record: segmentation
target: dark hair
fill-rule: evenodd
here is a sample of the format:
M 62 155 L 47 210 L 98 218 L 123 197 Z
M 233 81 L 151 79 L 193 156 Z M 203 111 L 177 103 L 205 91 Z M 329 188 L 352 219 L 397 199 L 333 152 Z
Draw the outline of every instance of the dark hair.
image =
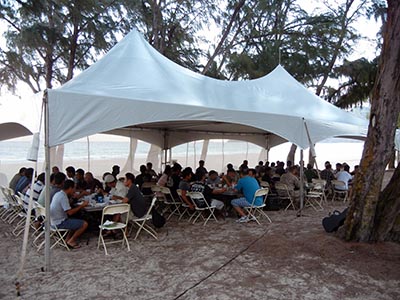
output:
M 37 180 L 38 181 L 40 181 L 44 183 L 45 181 L 45 174 L 43 171 L 42 173 L 38 175 Z
M 75 174 L 75 168 L 71 166 L 70 166 L 66 168 L 66 171 L 69 173 Z
M 119 171 L 120 167 L 121 166 L 116 165 L 115 164 L 112 168 L 112 170 L 118 169 Z
M 252 172 L 252 174 L 256 175 L 257 172 L 256 171 L 254 168 L 250 168 L 246 171 L 248 171 L 248 173 Z
M 168 175 L 171 173 L 171 169 L 172 170 L 170 165 L 166 165 L 163 173 Z
M 103 181 L 107 175 L 113 175 L 109 172 L 105 172 L 102 177 Z
M 345 171 L 349 172 L 350 168 L 349 165 L 345 164 L 347 165 L 343 165 L 345 166 L 343 167 Z
M 200 164 L 204 164 L 206 162 L 204 160 L 200 160 L 199 163 Z
M 182 178 L 186 178 L 189 174 L 191 175 L 192 173 L 192 169 L 188 167 L 186 168 L 182 171 Z
M 140 171 L 141 173 L 145 173 L 147 171 L 147 167 L 145 165 L 141 165 L 140 167 Z
M 135 182 L 135 178 L 134 174 L 130 173 L 126 173 L 125 176 L 127 180 L 131 180 L 133 184 L 134 180 Z
M 53 182 L 56 174 L 52 173 L 50 176 L 50 182 Z
M 218 175 L 218 173 L 214 170 L 210 170 L 212 171 L 209 171 L 208 175 L 209 173 L 209 176 L 214 175 Z
M 33 178 L 32 177 L 34 173 L 34 169 L 32 168 L 27 168 L 25 172 L 25 176 L 29 178 Z
M 76 170 L 76 173 L 80 175 L 84 176 L 84 172 L 85 173 L 83 169 L 80 169 Z
M 64 182 L 63 189 L 64 191 L 74 187 L 75 185 L 74 181 L 72 180 L 67 180 Z
M 154 165 L 150 162 L 147 162 L 146 166 L 147 164 L 147 167 L 152 167 Z
M 19 173 L 20 174 L 26 172 L 26 168 L 25 167 L 21 167 L 23 168 L 20 168 Z
M 250 174 L 249 173 L 249 170 L 251 169 L 245 168 L 241 171 L 241 174 L 246 175 Z
M 233 169 L 233 165 L 230 163 L 227 164 L 227 169 L 229 170 Z
M 54 183 L 55 185 L 59 185 L 63 184 L 63 183 L 66 179 L 66 175 L 64 173 L 60 172 L 55 174 L 54 175 Z

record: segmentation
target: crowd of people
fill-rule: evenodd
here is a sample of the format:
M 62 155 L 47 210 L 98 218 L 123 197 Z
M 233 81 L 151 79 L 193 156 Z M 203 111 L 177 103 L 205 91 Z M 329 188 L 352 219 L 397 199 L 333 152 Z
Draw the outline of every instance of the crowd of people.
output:
M 75 216 L 89 203 L 83 198 L 88 195 L 97 194 L 107 195 L 110 199 L 129 204 L 134 215 L 141 218 L 147 211 L 145 197 L 154 195 L 150 186 L 156 185 L 170 188 L 173 199 L 181 199 L 190 211 L 195 211 L 195 206 L 204 207 L 205 203 L 194 203 L 188 196 L 190 192 L 201 192 L 208 204 L 216 207 L 217 211 L 222 211 L 225 205 L 232 206 L 238 217 L 237 222 L 244 223 L 251 220 L 246 213 L 245 208 L 252 204 L 262 205 L 262 197 L 254 199 L 255 192 L 259 189 L 261 182 L 268 183 L 270 189 L 274 192 L 276 182 L 284 183 L 293 194 L 294 199 L 299 199 L 300 181 L 300 167 L 289 162 L 285 163 L 280 161 L 270 163 L 261 161 L 254 168 L 250 168 L 246 159 L 236 170 L 229 162 L 225 172 L 219 174 L 215 169 L 208 171 L 203 160 L 199 160 L 199 166 L 194 170 L 189 167 L 184 168 L 178 163 L 166 166 L 162 174 L 157 174 L 150 161 L 145 165 L 140 166 L 140 173 L 136 177 L 131 173 L 126 173 L 124 177 L 120 177 L 120 167 L 116 165 L 112 167 L 111 172 L 104 173 L 101 181 L 95 178 L 91 172 L 86 172 L 82 169 L 76 169 L 72 166 L 67 167 L 64 174 L 57 167 L 53 167 L 50 179 L 50 215 L 52 225 L 62 229 L 67 229 L 71 232 L 65 241 L 72 248 L 79 247 L 77 240 L 87 228 L 88 224 L 85 220 Z M 9 187 L 17 193 L 24 195 L 23 200 L 27 209 L 30 196 L 41 205 L 45 206 L 45 173 L 40 173 L 33 182 L 34 170 L 30 168 L 21 168 L 10 182 Z M 349 189 L 352 180 L 358 169 L 357 165 L 350 174 L 350 167 L 345 163 L 338 163 L 333 171 L 331 163 L 326 161 L 325 169 L 319 172 L 310 165 L 304 169 L 304 182 L 311 183 L 313 179 L 320 178 L 326 180 L 326 185 L 329 190 L 332 180 L 339 180 L 345 183 L 340 189 Z M 235 191 L 238 198 L 232 199 L 229 204 L 220 197 L 228 190 Z

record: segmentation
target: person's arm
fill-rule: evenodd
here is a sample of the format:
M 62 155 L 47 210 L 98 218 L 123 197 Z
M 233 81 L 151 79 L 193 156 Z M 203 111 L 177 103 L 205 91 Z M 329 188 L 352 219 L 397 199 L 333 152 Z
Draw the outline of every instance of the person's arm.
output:
M 88 201 L 87 200 L 85 201 L 80 205 L 70 209 L 66 211 L 67 215 L 70 216 L 76 213 L 80 210 L 88 205 Z
M 194 209 L 194 206 L 192 202 L 188 199 L 187 195 L 187 191 L 185 190 L 181 190 L 181 196 L 184 202 L 188 205 L 190 209 Z

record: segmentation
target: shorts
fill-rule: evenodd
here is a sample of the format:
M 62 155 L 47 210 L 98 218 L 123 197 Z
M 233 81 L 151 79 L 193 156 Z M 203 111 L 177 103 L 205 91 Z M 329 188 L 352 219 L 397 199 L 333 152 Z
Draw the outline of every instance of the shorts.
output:
M 231 205 L 234 207 L 248 207 L 252 205 L 247 201 L 245 197 L 241 197 L 243 198 L 238 198 L 231 201 Z
M 224 206 L 224 203 L 221 201 L 216 199 L 212 199 L 211 201 L 211 205 L 216 207 L 217 210 L 222 210 Z
M 57 226 L 58 230 L 59 229 L 78 230 L 79 229 L 83 226 L 85 221 L 80 219 L 67 218 L 58 225 Z

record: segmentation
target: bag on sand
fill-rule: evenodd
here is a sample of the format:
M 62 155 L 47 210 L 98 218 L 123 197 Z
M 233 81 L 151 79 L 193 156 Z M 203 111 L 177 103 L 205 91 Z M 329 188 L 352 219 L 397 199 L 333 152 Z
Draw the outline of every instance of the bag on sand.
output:
M 157 210 L 153 208 L 151 214 L 152 212 L 152 221 L 153 225 L 157 228 L 159 228 L 163 227 L 166 222 L 166 221 L 165 217 L 160 214 Z
M 324 226 L 325 231 L 329 233 L 337 231 L 339 227 L 343 225 L 347 214 L 348 208 L 347 208 L 341 212 L 336 210 L 331 214 L 327 217 L 323 218 L 322 222 L 323 228 Z

